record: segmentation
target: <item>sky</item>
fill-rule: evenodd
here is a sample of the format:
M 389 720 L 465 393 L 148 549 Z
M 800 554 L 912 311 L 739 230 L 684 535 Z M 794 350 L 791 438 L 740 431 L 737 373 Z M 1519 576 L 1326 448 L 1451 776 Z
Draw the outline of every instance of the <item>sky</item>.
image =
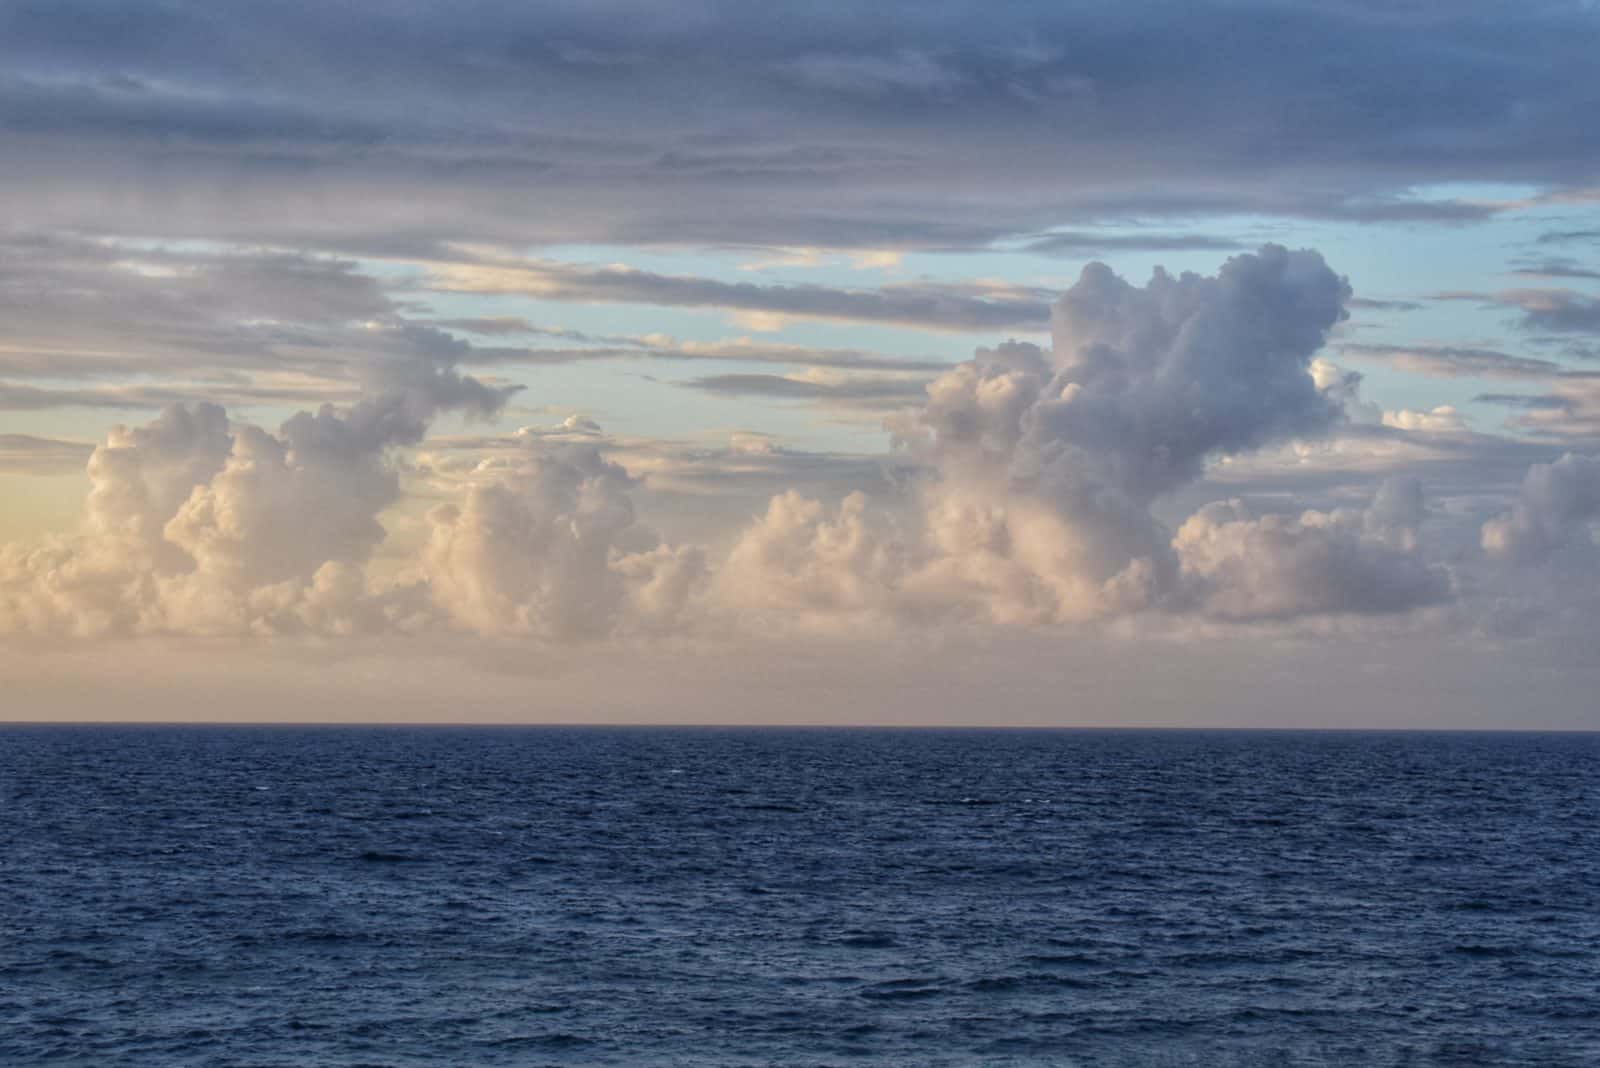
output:
M 1600 729 L 1600 66 L 1600 7 L 1590 0 L 1048 3 L 407 2 L 0 0 L 0 719 Z

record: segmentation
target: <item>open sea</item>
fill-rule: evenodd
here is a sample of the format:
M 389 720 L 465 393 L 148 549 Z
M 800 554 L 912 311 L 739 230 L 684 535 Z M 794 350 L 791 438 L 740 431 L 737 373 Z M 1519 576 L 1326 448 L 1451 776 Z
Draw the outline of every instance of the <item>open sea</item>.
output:
M 1600 1064 L 1600 735 L 1251 732 L 0 726 L 0 1065 L 119 1065 L 1595 1065 Z

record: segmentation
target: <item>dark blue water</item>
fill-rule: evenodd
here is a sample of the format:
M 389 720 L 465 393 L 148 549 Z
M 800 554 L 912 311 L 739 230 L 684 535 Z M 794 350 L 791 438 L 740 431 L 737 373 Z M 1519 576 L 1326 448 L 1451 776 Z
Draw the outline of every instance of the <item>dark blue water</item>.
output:
M 0 1063 L 109 1065 L 1028 1064 L 1093 1065 L 1594 1065 L 1600 1056 L 1600 736 L 1155 732 L 928 732 L 528 729 L 0 728 Z

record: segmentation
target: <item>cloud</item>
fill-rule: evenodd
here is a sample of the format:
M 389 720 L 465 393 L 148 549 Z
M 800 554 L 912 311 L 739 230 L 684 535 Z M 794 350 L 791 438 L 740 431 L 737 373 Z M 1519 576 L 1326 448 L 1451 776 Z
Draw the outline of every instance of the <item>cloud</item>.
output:
M 1490 404 L 1524 410 L 1553 409 L 1567 409 L 1571 403 L 1559 394 L 1526 394 L 1486 393 L 1477 395 L 1473 399 L 1474 403 Z
M 93 449 L 92 445 L 79 442 L 40 437 L 26 434 L 0 433 L 0 473 L 57 474 L 81 469 Z
M 391 450 L 419 442 L 429 420 L 444 409 L 492 414 L 504 398 L 445 366 L 424 373 L 389 371 L 386 388 L 347 408 L 297 413 L 276 433 L 231 423 L 218 405 L 174 406 L 144 428 L 117 428 L 88 460 L 91 488 L 81 535 L 36 546 L 0 546 L 0 633 L 49 633 L 81 636 L 411 632 L 444 628 L 562 642 L 671 629 L 701 588 L 707 566 L 700 548 L 667 546 L 636 520 L 629 492 L 637 483 L 589 442 L 603 436 L 593 420 L 572 415 L 550 434 L 520 433 L 511 462 L 492 466 L 454 503 L 429 512 L 423 546 L 392 576 L 382 577 L 369 566 L 390 536 L 379 517 L 401 500 L 400 471 Z
M 1359 310 L 1405 312 L 1420 310 L 1426 305 L 1416 301 L 1354 297 L 1348 303 L 1349 308 Z
M 1538 244 L 1562 244 L 1580 242 L 1600 242 L 1600 230 L 1594 229 L 1580 229 L 1582 230 L 1550 231 L 1542 233 L 1535 239 Z
M 1414 193 L 1449 182 L 1516 183 L 1558 189 L 1591 180 L 1596 135 L 1582 120 L 1598 102 L 1589 69 L 1597 33 L 1593 8 L 1573 0 L 1536 0 L 1510 21 L 1491 0 L 1373 12 L 1368 4 L 1266 5 L 1247 19 L 1217 0 L 1112 13 L 1082 5 L 1014 5 L 1001 12 L 896 1 L 867 9 L 828 4 L 778 21 L 731 4 L 682 9 L 656 0 L 603 6 L 483 4 L 467 20 L 449 3 L 315 5 L 173 2 L 17 4 L 0 15 L 0 120 L 10 147 L 0 167 L 11 215 L 79 229 L 355 249 L 467 238 L 508 244 L 634 242 L 895 248 L 971 247 L 1061 226 L 1158 217 L 1289 213 L 1320 218 L 1467 220 L 1492 215 L 1502 204 Z
M 1186 579 L 1192 583 L 1204 614 L 1231 621 L 1282 620 L 1314 615 L 1399 613 L 1446 600 L 1450 593 L 1449 577 L 1443 569 L 1426 562 L 1418 550 L 1418 528 L 1424 516 L 1420 486 L 1414 479 L 1385 481 L 1367 510 L 1307 511 L 1298 516 L 1255 516 L 1237 500 L 1209 505 L 1184 522 L 1173 541 Z
M 1564 367 L 1552 361 L 1517 356 L 1491 349 L 1446 345 L 1345 344 L 1339 347 L 1343 358 L 1386 364 L 1402 371 L 1434 377 L 1484 377 L 1513 379 L 1547 377 L 1562 373 Z
M 1202 234 L 1164 233 L 1101 233 L 1081 231 L 1056 231 L 1030 238 L 1022 247 L 1023 251 L 1059 256 L 1073 256 L 1088 252 L 1147 251 L 1232 251 L 1242 247 L 1241 243 L 1231 238 Z
M 714 342 L 674 341 L 665 344 L 655 339 L 643 339 L 647 344 L 646 351 L 651 357 L 691 360 L 718 360 L 780 364 L 846 370 L 909 372 L 943 371 L 950 366 L 950 361 L 924 358 L 920 359 L 890 356 L 853 349 L 825 349 L 801 345 L 754 341 L 748 338 L 733 338 Z
M 876 409 L 889 409 L 915 402 L 925 394 L 926 379 L 918 378 L 827 374 L 798 377 L 760 374 L 728 374 L 696 378 L 683 383 L 686 387 L 720 395 L 800 400 Z
M 158 593 L 156 575 L 183 566 L 182 551 L 164 539 L 164 528 L 196 485 L 205 483 L 222 469 L 231 446 L 225 413 L 218 406 L 204 405 L 190 408 L 173 407 L 145 428 L 114 428 L 103 445 L 93 450 L 88 467 L 90 485 L 83 536 L 77 541 L 60 541 L 33 548 L 13 544 L 0 548 L 0 634 L 21 631 L 60 631 L 80 635 L 130 630 L 144 626 Z
M 1522 311 L 1521 327 L 1528 330 L 1573 333 L 1600 333 L 1600 298 L 1579 294 L 1569 290 L 1540 289 L 1536 290 L 1515 290 L 1497 295 L 1499 302 L 1517 307 Z
M 432 438 L 413 456 L 412 471 L 428 481 L 429 493 L 451 496 L 486 476 L 492 478 L 524 461 L 527 450 L 547 444 L 586 443 L 600 446 L 606 458 L 625 468 L 636 482 L 630 491 L 658 528 L 672 528 L 678 541 L 723 542 L 754 513 L 765 509 L 769 498 L 791 489 L 835 500 L 853 491 L 890 492 L 923 470 L 916 460 L 905 455 L 807 450 L 789 445 L 767 433 L 737 429 L 718 441 L 622 437 L 590 431 L 575 433 L 562 427 L 522 427 L 513 434 L 481 437 L 459 435 Z
M 1563 440 L 1575 447 L 1586 447 L 1592 443 L 1600 443 L 1600 377 L 1592 373 L 1569 372 L 1555 381 L 1548 392 L 1518 399 L 1515 403 L 1516 413 L 1508 422 L 1512 428 L 1542 438 Z
M 82 534 L 37 547 L 6 546 L 0 559 L 0 632 L 133 633 L 233 633 L 304 626 L 313 621 L 346 630 L 360 617 L 393 625 L 392 607 L 366 597 L 360 570 L 386 533 L 377 516 L 400 498 L 400 483 L 388 452 L 420 441 L 429 423 L 441 410 L 488 416 L 501 409 L 510 392 L 491 388 L 455 370 L 451 350 L 420 345 L 367 369 L 368 396 L 347 407 L 297 413 L 275 434 L 247 425 L 233 426 L 218 405 L 172 406 L 144 428 L 115 428 L 88 459 L 90 490 Z
M 475 346 L 431 326 L 409 321 L 378 279 L 345 260 L 249 250 L 175 249 L 149 244 L 30 234 L 0 235 L 0 311 L 7 323 L 7 343 L 0 347 L 0 407 L 18 411 L 71 407 L 157 410 L 168 405 L 217 400 L 237 406 L 267 405 L 285 407 L 354 402 L 364 388 L 383 389 L 373 377 L 465 362 L 539 361 L 531 351 Z
M 666 626 L 681 612 L 705 569 L 699 550 L 662 547 L 652 533 L 637 523 L 628 491 L 634 482 L 620 466 L 604 460 L 595 446 L 570 445 L 550 454 L 532 456 L 516 474 L 470 489 L 462 505 L 443 506 L 430 514 L 431 534 L 422 560 L 433 599 L 456 624 L 486 635 L 520 635 L 562 641 L 601 637 L 613 631 L 624 618 L 635 625 Z
M 1510 511 L 1483 524 L 1481 538 L 1482 548 L 1493 558 L 1524 563 L 1541 562 L 1564 550 L 1590 557 L 1597 548 L 1592 525 L 1600 518 L 1600 458 L 1568 453 L 1552 463 L 1531 465 Z
M 1505 290 L 1492 293 L 1453 291 L 1434 294 L 1432 300 L 1472 301 L 1487 309 L 1502 308 L 1516 309 L 1520 314 L 1515 323 L 1522 330 L 1533 332 L 1574 333 L 1579 334 L 1600 333 L 1600 299 L 1567 289 L 1538 288 Z M 1566 277 L 1585 277 L 1567 272 Z
M 296 387 L 264 388 L 246 385 L 226 386 L 207 384 L 176 386 L 111 386 L 80 388 L 47 388 L 0 382 L 0 410 L 33 411 L 67 408 L 156 411 L 167 406 L 218 401 L 240 405 L 262 404 L 287 405 L 302 403 L 319 394 L 333 401 L 346 401 L 354 398 L 356 391 L 351 385 L 338 390 L 308 383 Z
M 766 285 L 663 274 L 623 266 L 591 267 L 549 261 L 477 263 L 433 265 L 430 285 L 439 290 L 479 293 L 521 294 L 542 299 L 706 308 L 779 317 L 890 324 L 928 330 L 963 331 L 1042 330 L 1048 325 L 1049 306 L 1032 295 L 987 287 L 963 290 L 933 285 L 895 285 L 873 290 L 832 288 L 818 285 Z
M 412 319 L 419 307 L 403 298 L 410 274 L 381 276 L 342 259 L 246 249 L 225 250 L 23 233 L 0 235 L 0 311 L 8 325 L 7 343 L 0 347 L 0 411 L 85 408 L 155 412 L 169 405 L 216 401 L 233 409 L 354 403 L 374 369 L 395 362 L 420 367 L 433 358 L 479 368 L 536 367 L 593 360 L 644 359 L 766 363 L 797 367 L 909 372 L 943 369 L 950 361 L 741 338 L 699 341 L 654 334 L 600 334 L 535 324 L 519 317 Z M 1038 294 L 980 285 L 965 289 L 929 287 L 927 299 L 1011 302 L 1036 298 Z
M 898 618 L 912 561 L 884 515 L 871 509 L 864 494 L 852 493 L 834 511 L 791 490 L 772 498 L 764 515 L 742 534 L 717 577 L 718 600 L 754 622 L 781 629 L 797 625 L 833 628 L 842 622 L 872 625 Z
M 1403 430 L 1428 433 L 1446 433 L 1461 432 L 1467 429 L 1462 415 L 1453 406 L 1442 405 L 1427 411 L 1416 411 L 1405 409 L 1383 412 L 1382 425 Z
M 895 519 L 876 515 L 862 496 L 847 497 L 836 512 L 794 495 L 779 497 L 732 551 L 737 597 L 813 615 L 831 606 L 848 619 L 935 615 L 1003 622 L 1055 622 L 1161 609 L 1181 612 L 1188 597 L 1179 545 L 1151 512 L 1155 501 L 1199 479 L 1206 460 L 1329 430 L 1342 418 L 1341 397 L 1314 380 L 1311 364 L 1331 328 L 1343 318 L 1350 287 L 1315 254 L 1270 246 L 1229 260 L 1215 277 L 1157 272 L 1146 287 L 1136 287 L 1094 263 L 1053 307 L 1053 352 L 1017 341 L 988 350 L 930 383 L 925 409 L 892 424 L 913 453 L 925 457 L 937 475 Z M 1344 546 L 1346 519 L 1301 522 L 1300 541 L 1321 537 L 1328 552 Z M 1305 596 L 1294 602 L 1308 612 L 1361 610 L 1361 596 L 1342 603 Z
M 0 304 L 8 314 L 32 323 L 65 310 L 93 313 L 96 322 L 112 318 L 127 326 L 157 325 L 191 334 L 204 327 L 243 321 L 324 326 L 387 317 L 398 310 L 377 279 L 359 270 L 355 262 L 346 258 L 247 248 L 227 250 L 203 247 L 174 247 L 145 240 L 115 241 L 50 231 L 0 232 Z
M 574 331 L 530 326 L 527 332 L 584 342 L 585 348 L 484 349 L 475 347 L 464 359 L 477 366 L 524 363 L 539 364 L 587 360 L 640 359 L 777 364 L 800 367 L 909 372 L 945 370 L 952 361 L 895 356 L 848 348 L 827 348 L 745 337 L 728 338 L 712 341 L 681 339 L 662 334 L 593 336 Z
M 275 432 L 230 421 L 219 406 L 176 406 L 145 427 L 116 430 L 89 460 L 91 492 L 82 535 L 0 555 L 0 630 L 79 634 L 455 631 L 556 644 L 620 635 L 973 624 L 1056 625 L 1123 618 L 1243 622 L 1399 615 L 1456 597 L 1456 581 L 1424 549 L 1421 490 L 1413 481 L 1385 481 L 1367 507 L 1284 505 L 1258 481 L 1244 498 L 1203 506 L 1207 469 L 1269 461 L 1262 451 L 1405 447 L 1451 471 L 1528 454 L 1466 432 L 1452 408 L 1384 413 L 1359 398 L 1360 377 L 1319 357 L 1351 298 L 1350 286 L 1315 253 L 1270 246 L 1231 258 L 1212 276 L 1156 270 L 1142 287 L 1092 263 L 1051 307 L 1051 349 L 1018 340 L 987 348 L 922 385 L 922 406 L 902 408 L 886 421 L 901 445 L 895 460 L 791 452 L 768 438 L 738 434 L 726 447 L 613 439 L 585 414 L 508 435 L 424 440 L 441 411 L 493 416 L 511 395 L 459 371 L 482 351 L 438 329 L 401 321 L 383 328 L 393 344 L 359 368 L 360 399 L 294 415 Z M 713 376 L 714 388 L 836 402 L 905 402 L 913 381 L 845 365 L 790 375 Z M 755 521 L 674 544 L 640 520 L 637 501 L 697 495 L 709 516 L 776 486 Z M 1444 515 L 1476 507 L 1446 498 Z M 421 519 L 420 499 L 446 500 Z M 1577 389 L 1586 381 L 1564 374 L 1558 388 Z M 1371 484 L 1389 461 L 1364 467 Z
M 1600 279 L 1600 272 L 1580 265 L 1577 261 L 1563 257 L 1552 257 L 1534 261 L 1524 261 L 1523 265 L 1516 268 L 1513 273 L 1527 276 L 1587 280 Z
M 887 55 L 872 54 L 848 55 L 820 53 L 793 60 L 789 68 L 797 82 L 808 87 L 845 94 L 878 97 L 898 94 L 952 96 L 966 84 L 966 78 L 962 72 L 923 52 L 907 49 Z

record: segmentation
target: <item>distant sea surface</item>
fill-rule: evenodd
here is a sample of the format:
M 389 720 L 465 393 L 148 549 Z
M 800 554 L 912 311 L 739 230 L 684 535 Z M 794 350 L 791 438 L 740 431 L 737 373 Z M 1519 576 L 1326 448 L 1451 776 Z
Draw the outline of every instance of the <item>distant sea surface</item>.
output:
M 1225 732 L 145 727 L 0 727 L 0 1064 L 87 1065 L 1568 1065 L 1600 1065 L 1600 735 Z

